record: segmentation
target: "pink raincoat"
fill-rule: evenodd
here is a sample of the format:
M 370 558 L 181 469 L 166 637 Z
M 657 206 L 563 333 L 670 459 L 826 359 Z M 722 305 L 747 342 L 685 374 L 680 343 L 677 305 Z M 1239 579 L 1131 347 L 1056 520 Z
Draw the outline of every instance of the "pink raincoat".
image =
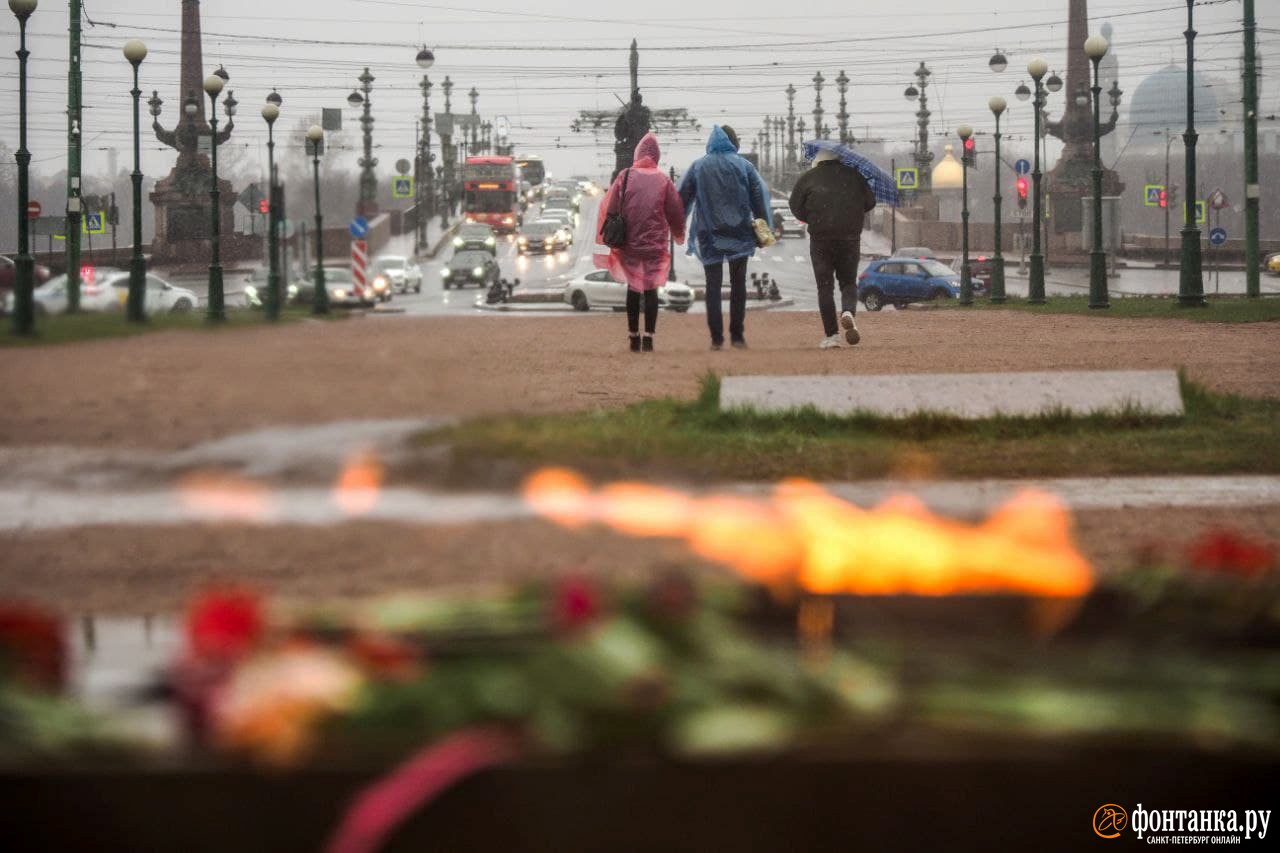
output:
M 685 216 L 683 206 L 675 187 L 667 175 L 657 168 L 660 152 L 657 137 L 648 132 L 637 145 L 622 207 L 627 226 L 627 241 L 625 247 L 594 255 L 596 268 L 609 269 L 615 280 L 627 283 L 630 289 L 638 291 L 654 290 L 666 283 L 670 264 L 669 237 L 674 232 L 676 243 L 683 243 Z M 620 173 L 600 205 L 596 239 L 598 252 L 607 250 L 599 236 L 609 211 L 613 209 L 627 173 Z

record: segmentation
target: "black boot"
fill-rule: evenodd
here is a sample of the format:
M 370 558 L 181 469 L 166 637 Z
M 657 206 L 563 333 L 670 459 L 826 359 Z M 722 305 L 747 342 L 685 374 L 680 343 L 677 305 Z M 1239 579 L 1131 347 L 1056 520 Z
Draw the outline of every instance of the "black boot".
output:
M 645 335 L 642 340 L 642 350 L 645 352 L 653 352 L 654 348 L 653 337 L 649 335 Z
M 633 352 L 641 352 L 641 337 L 637 334 L 630 335 L 630 350 Z

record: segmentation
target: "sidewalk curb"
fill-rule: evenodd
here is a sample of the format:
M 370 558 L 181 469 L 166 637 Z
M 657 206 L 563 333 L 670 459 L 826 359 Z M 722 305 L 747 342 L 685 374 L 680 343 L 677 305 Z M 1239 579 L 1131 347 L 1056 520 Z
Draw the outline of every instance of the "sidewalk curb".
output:
M 462 220 L 457 220 L 446 230 L 432 247 L 421 256 L 428 260 L 434 260 L 447 243 L 451 240 L 453 236 L 456 232 Z

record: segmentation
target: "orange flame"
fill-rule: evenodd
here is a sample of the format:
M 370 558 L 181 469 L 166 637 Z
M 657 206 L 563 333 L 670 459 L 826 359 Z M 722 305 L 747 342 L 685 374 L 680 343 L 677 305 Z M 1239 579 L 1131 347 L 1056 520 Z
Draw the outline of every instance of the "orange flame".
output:
M 876 595 L 909 594 L 927 596 L 1008 593 L 1045 597 L 1080 597 L 1092 588 L 1092 569 L 1071 542 L 1069 514 L 1053 496 L 1029 491 L 1016 496 L 984 523 L 973 525 L 933 516 L 912 497 L 896 497 L 867 512 L 806 481 L 786 481 L 764 498 L 718 494 L 701 497 L 639 483 L 621 483 L 595 489 L 573 472 L 551 468 L 533 475 L 525 485 L 525 498 L 538 514 L 571 529 L 597 522 L 629 536 L 682 539 L 698 556 L 730 566 L 748 579 L 773 586 L 794 585 L 813 593 Z
M 385 467 L 376 454 L 370 451 L 362 451 L 354 454 L 349 458 L 333 490 L 333 499 L 338 506 L 349 515 L 364 515 L 371 511 L 377 502 L 385 477 Z

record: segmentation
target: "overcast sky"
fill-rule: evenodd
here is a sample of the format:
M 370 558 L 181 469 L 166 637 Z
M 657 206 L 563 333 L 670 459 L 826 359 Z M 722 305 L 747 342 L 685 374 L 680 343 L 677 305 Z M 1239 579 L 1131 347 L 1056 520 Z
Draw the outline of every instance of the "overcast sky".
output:
M 931 92 L 935 134 L 967 122 L 982 130 L 991 124 L 987 98 L 1001 93 L 1011 101 L 1010 132 L 1029 135 L 1031 111 L 1011 97 L 1030 58 L 1040 54 L 1065 73 L 1067 0 L 901 0 L 891 3 L 814 0 L 803 4 L 760 0 L 658 0 L 621 6 L 618 13 L 577 0 L 477 0 L 478 8 L 394 0 L 205 0 L 202 5 L 206 70 L 225 64 L 241 109 L 233 142 L 264 160 L 265 128 L 257 110 L 273 85 L 285 99 L 279 130 L 291 135 L 297 121 L 314 117 L 322 106 L 341 107 L 365 64 L 377 76 L 373 97 L 380 175 L 387 175 L 396 159 L 412 155 L 415 119 L 421 110 L 415 47 L 422 42 L 436 50 L 432 111 L 444 108 L 440 84 L 448 74 L 455 84 L 453 111 L 467 111 L 466 90 L 479 89 L 479 113 L 509 119 L 518 152 L 542 154 L 556 173 L 605 173 L 612 162 L 612 135 L 573 134 L 569 125 L 579 109 L 611 108 L 627 95 L 627 50 L 632 36 L 641 42 L 641 89 L 652 108 L 686 106 L 705 125 L 703 133 L 664 140 L 664 159 L 680 168 L 700 152 L 711 123 L 730 122 L 746 140 L 760 129 L 764 115 L 785 115 L 788 82 L 799 88 L 796 111 L 812 122 L 814 72 L 823 71 L 825 120 L 834 126 L 838 98 L 833 80 L 843 68 L 850 77 L 849 108 L 857 132 L 908 145 L 915 118 L 902 93 L 921 59 L 935 72 Z M 144 98 L 157 88 L 165 101 L 164 125 L 173 126 L 178 106 L 180 0 L 86 0 L 88 16 L 99 24 L 85 27 L 86 173 L 105 170 L 107 148 L 118 148 L 120 168 L 129 167 L 129 68 L 118 49 L 128 38 L 144 38 L 152 52 L 143 67 Z M 30 22 L 32 145 L 36 168 L 50 173 L 64 166 L 67 3 L 44 0 Z M 1185 4 L 1179 0 L 1092 0 L 1091 31 L 1111 20 L 1123 87 L 1131 93 L 1142 77 L 1184 55 Z M 1204 71 L 1238 79 L 1241 11 L 1239 0 L 1211 0 L 1197 10 L 1198 52 Z M 1265 65 L 1264 112 L 1280 109 L 1274 69 L 1280 68 L 1280 1 L 1258 0 L 1260 46 Z M 6 117 L 0 138 L 16 149 L 16 24 L 6 10 L 0 32 Z M 157 148 L 143 104 L 145 172 L 156 177 L 170 170 L 174 156 Z M 1012 63 L 1002 76 L 989 72 L 986 61 L 998 46 Z M 346 109 L 348 133 L 356 135 L 355 111 Z M 285 147 L 282 157 L 302 156 L 299 149 Z M 355 151 L 337 152 L 354 166 Z

